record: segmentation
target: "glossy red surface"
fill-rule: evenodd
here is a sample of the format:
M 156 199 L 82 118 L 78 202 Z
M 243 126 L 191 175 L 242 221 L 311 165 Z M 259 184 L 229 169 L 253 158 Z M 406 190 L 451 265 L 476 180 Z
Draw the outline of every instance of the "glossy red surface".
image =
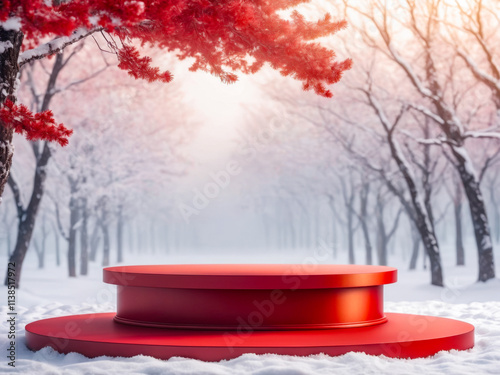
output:
M 381 266 L 300 264 L 296 265 L 264 264 L 200 264 L 196 265 L 155 265 L 108 267 L 103 270 L 103 278 L 104 282 L 117 285 L 130 286 L 172 288 L 217 289 L 311 289 L 359 287 L 389 284 L 397 281 L 397 270 L 392 267 Z
M 396 281 L 397 272 L 395 268 L 376 266 L 298 265 L 166 265 L 162 266 L 134 266 L 105 268 L 103 281 L 118 285 L 118 313 L 68 316 L 37 321 L 26 326 L 26 341 L 29 348 L 35 351 L 49 345 L 61 353 L 77 352 L 89 357 L 148 355 L 163 359 L 180 356 L 212 361 L 233 358 L 245 353 L 270 353 L 294 355 L 307 355 L 321 353 L 337 355 L 352 351 L 362 351 L 369 354 L 381 354 L 391 357 L 412 358 L 429 356 L 441 350 L 468 349 L 474 346 L 474 326 L 460 321 L 427 316 L 387 313 L 385 318 L 383 308 L 383 285 Z
M 383 311 L 383 284 L 395 281 L 397 272 L 395 268 L 375 266 L 336 265 L 170 265 L 113 267 L 104 269 L 104 281 L 118 285 L 118 307 L 116 322 L 146 326 L 201 329 L 236 329 L 247 321 L 255 322 L 254 330 L 267 330 L 344 328 L 382 323 L 386 321 Z
M 382 354 L 389 357 L 410 358 L 430 356 L 441 350 L 468 349 L 474 346 L 474 327 L 467 323 L 454 320 L 427 316 L 387 313 L 388 322 L 374 326 L 345 329 L 308 330 L 292 331 L 253 331 L 251 326 L 235 331 L 186 330 L 142 327 L 120 324 L 113 321 L 114 313 L 106 313 L 60 317 L 37 321 L 26 326 L 26 340 L 28 348 L 35 351 L 49 345 L 61 353 L 77 352 L 89 357 L 106 356 L 121 356 L 128 357 L 141 354 L 163 359 L 167 359 L 173 356 L 180 356 L 210 361 L 234 358 L 245 353 L 271 353 L 293 355 L 308 355 L 322 353 L 338 355 L 353 351 L 359 351 L 374 355 Z
M 159 288 L 118 286 L 117 321 L 122 323 L 148 326 L 205 329 L 236 329 L 248 322 L 253 322 L 254 330 L 316 329 L 349 327 L 378 324 L 386 321 L 383 311 L 383 286 L 321 289 L 273 289 L 269 290 L 261 289 L 193 289 Z

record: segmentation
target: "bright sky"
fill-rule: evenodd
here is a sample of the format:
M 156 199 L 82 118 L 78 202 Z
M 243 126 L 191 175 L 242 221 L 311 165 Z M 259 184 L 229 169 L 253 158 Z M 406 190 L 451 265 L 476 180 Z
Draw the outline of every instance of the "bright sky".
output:
M 194 164 L 193 168 L 194 180 L 200 179 L 205 180 L 208 173 L 220 170 L 228 161 L 235 146 L 239 131 L 243 128 L 245 119 L 245 106 L 258 105 L 261 96 L 254 81 L 260 78 L 258 74 L 253 76 L 239 75 L 239 81 L 230 85 L 222 83 L 218 78 L 203 72 L 190 72 L 184 69 L 176 74 L 176 79 L 182 80 L 182 88 L 185 93 L 184 99 L 186 104 L 195 111 L 194 117 L 201 121 L 201 125 L 195 133 L 191 145 L 187 148 Z
M 194 111 L 193 116 L 202 123 L 193 134 L 193 139 L 185 152 L 193 164 L 187 169 L 189 174 L 178 181 L 179 202 L 190 205 L 195 194 L 194 190 L 203 190 L 207 183 L 213 182 L 211 175 L 223 170 L 232 158 L 241 131 L 245 125 L 246 106 L 262 105 L 262 94 L 257 86 L 264 81 L 280 79 L 279 73 L 270 74 L 266 72 L 250 76 L 239 74 L 239 81 L 230 85 L 222 83 L 219 79 L 204 72 L 189 72 L 186 67 L 175 67 L 174 76 L 180 82 L 184 94 L 183 101 Z M 222 189 L 215 199 L 211 199 L 207 208 L 201 210 L 199 215 L 192 216 L 188 226 L 199 245 L 218 248 L 225 247 L 243 246 L 240 240 L 256 237 L 253 232 L 255 224 L 262 221 L 254 216 L 241 208 L 242 203 L 238 185 L 232 182 L 239 180 L 239 176 L 233 176 L 227 188 Z M 182 217 L 178 207 L 174 209 L 178 211 L 180 221 Z

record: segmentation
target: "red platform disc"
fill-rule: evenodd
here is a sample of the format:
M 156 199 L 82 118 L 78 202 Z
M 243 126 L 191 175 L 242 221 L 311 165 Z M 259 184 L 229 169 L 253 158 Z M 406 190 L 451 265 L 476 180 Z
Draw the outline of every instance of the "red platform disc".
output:
M 474 327 L 467 323 L 450 319 L 417 315 L 387 313 L 388 322 L 377 325 L 345 329 L 323 329 L 288 331 L 253 331 L 251 326 L 243 327 L 235 331 L 189 330 L 143 327 L 121 324 L 114 321 L 114 313 L 67 316 L 42 320 L 26 325 L 26 340 L 28 348 L 36 350 L 49 346 L 62 353 L 78 352 L 90 358 L 104 355 L 128 357 L 141 354 L 161 359 L 167 359 L 173 356 L 179 356 L 211 361 L 234 358 L 245 353 L 270 353 L 292 355 L 308 355 L 322 353 L 338 355 L 353 351 L 363 352 L 374 355 L 385 355 L 389 357 L 410 358 L 430 356 L 441 350 L 457 349 L 462 350 L 472 348 L 474 344 Z
M 397 268 L 383 266 L 307 264 L 190 264 L 188 265 L 148 265 L 108 267 L 103 269 L 103 281 L 107 283 L 124 286 L 172 288 L 217 289 L 312 289 L 356 287 L 360 287 L 389 284 L 397 281 Z
M 118 285 L 118 296 L 116 321 L 127 324 L 158 327 L 225 330 L 239 328 L 247 321 L 254 322 L 253 330 L 272 330 L 346 328 L 379 324 L 387 320 L 383 312 L 383 285 L 396 282 L 397 272 L 396 268 L 381 266 L 338 265 L 225 265 L 168 265 L 112 267 L 104 269 L 104 282 Z

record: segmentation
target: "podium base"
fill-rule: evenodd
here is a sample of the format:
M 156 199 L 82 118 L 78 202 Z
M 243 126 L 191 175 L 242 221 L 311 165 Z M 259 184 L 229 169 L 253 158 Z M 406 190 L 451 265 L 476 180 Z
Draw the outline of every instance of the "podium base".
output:
M 187 357 L 207 361 L 215 361 L 234 358 L 246 353 L 263 354 L 267 353 L 304 356 L 323 353 L 333 356 L 340 355 L 352 351 L 398 358 L 414 358 L 430 356 L 442 350 L 464 350 L 474 347 L 474 327 L 470 324 L 460 321 L 438 317 L 393 313 L 385 313 L 389 321 L 377 325 L 345 329 L 326 329 L 269 331 L 255 330 L 250 326 L 244 326 L 236 330 L 198 330 L 145 327 L 122 324 L 114 321 L 115 313 L 100 313 L 96 314 L 77 315 L 46 319 L 31 323 L 26 326 L 26 341 L 28 348 L 35 351 L 48 346 L 61 353 L 77 352 L 87 357 L 110 356 L 130 357 L 137 355 L 151 356 L 160 359 L 167 359 L 174 356 Z

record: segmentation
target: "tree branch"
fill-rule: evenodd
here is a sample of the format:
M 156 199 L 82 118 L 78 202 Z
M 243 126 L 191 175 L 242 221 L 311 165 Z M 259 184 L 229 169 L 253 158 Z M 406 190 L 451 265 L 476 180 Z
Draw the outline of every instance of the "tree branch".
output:
M 18 221 L 22 221 L 25 211 L 22 201 L 21 194 L 19 187 L 13 176 L 13 175 L 12 171 L 9 175 L 8 181 L 8 185 L 9 185 L 13 194 L 16 207 L 17 211 Z
M 66 241 L 69 241 L 69 237 L 65 232 L 62 226 L 61 220 L 60 219 L 60 215 L 59 208 L 58 204 L 56 200 L 53 200 L 55 205 L 55 211 L 56 215 L 57 223 L 58 228 L 61 235 Z
M 64 36 L 56 38 L 49 42 L 41 45 L 37 47 L 30 50 L 25 51 L 19 55 L 18 63 L 20 67 L 29 62 L 42 59 L 47 56 L 55 54 L 61 52 L 66 47 L 79 41 L 96 32 L 102 31 L 104 29 L 101 27 L 97 27 L 97 28 L 90 30 L 83 28 L 78 29 L 70 36 Z

